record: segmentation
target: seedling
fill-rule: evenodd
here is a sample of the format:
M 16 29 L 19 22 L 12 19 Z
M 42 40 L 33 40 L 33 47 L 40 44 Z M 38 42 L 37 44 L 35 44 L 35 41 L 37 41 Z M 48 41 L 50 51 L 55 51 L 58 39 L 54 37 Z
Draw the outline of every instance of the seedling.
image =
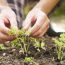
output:
M 11 47 L 21 48 L 21 44 L 19 43 L 19 39 L 18 38 L 16 39 L 11 42 Z
M 35 39 L 35 45 L 34 43 L 35 49 L 36 47 L 39 52 L 40 52 L 40 49 L 44 49 L 45 44 L 42 40 L 40 41 L 39 39 Z
M 35 63 L 34 58 L 30 57 L 25 57 L 24 62 L 28 62 L 33 64 L 34 65 L 38 65 L 40 64 L 36 62 Z
M 11 28 L 8 33 L 10 35 L 17 35 L 18 33 L 17 34 L 18 30 L 15 29 L 17 28 Z
M 12 41 L 11 42 L 11 46 L 14 47 L 19 48 L 24 51 L 22 52 L 27 54 L 28 52 L 29 47 L 30 45 L 30 41 L 29 43 L 30 39 L 28 35 L 28 33 L 27 35 L 23 29 L 17 31 L 18 32 L 16 35 L 15 31 L 16 31 L 14 28 L 12 29 L 11 29 L 9 34 L 11 35 L 15 35 L 16 37 L 16 39 Z
M 65 34 L 61 34 L 59 38 L 58 39 L 54 39 L 54 40 L 56 47 L 57 55 L 59 60 L 62 60 L 65 53 L 65 51 L 62 50 L 65 49 Z
M 29 40 L 30 41 L 29 37 L 26 36 L 22 37 L 22 49 L 25 51 L 23 52 L 27 54 L 29 50 L 30 44 Z M 26 56 L 27 56 L 27 55 L 26 54 Z
M 29 49 L 32 43 L 32 47 L 33 46 L 40 52 L 41 49 L 44 49 L 45 43 L 43 42 L 44 41 L 38 38 L 38 39 L 28 36 L 30 35 L 30 32 L 29 31 L 25 32 L 23 29 L 16 31 L 18 32 L 17 35 L 15 31 L 17 30 L 11 29 L 10 34 L 15 35 L 16 35 L 16 39 L 12 41 L 11 42 L 11 46 L 14 47 L 20 48 L 21 51 L 22 49 L 23 55 L 25 52 L 26 55 L 26 57 L 29 51 Z
M 7 48 L 3 45 L 5 44 L 0 44 L 0 50 L 5 50 Z

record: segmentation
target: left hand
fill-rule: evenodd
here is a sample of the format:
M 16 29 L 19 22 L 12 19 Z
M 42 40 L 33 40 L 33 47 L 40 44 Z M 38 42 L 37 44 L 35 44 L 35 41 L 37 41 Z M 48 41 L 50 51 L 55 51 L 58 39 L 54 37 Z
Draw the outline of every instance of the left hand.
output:
M 0 7 L 1 8 L 0 17 L 0 43 L 3 42 L 10 41 L 16 38 L 14 37 L 16 36 L 9 35 L 8 32 L 9 32 L 11 28 L 16 28 L 14 29 L 18 30 L 16 18 L 16 13 L 15 15 L 14 11 L 11 11 L 13 10 L 9 7 L 3 6 Z
M 45 33 L 49 27 L 50 20 L 49 19 L 46 14 L 39 9 L 35 9 L 35 8 L 29 12 L 24 22 L 23 23 L 23 29 L 25 29 L 25 30 L 30 32 L 30 35 L 40 37 L 42 37 Z M 33 26 L 31 25 L 34 24 Z

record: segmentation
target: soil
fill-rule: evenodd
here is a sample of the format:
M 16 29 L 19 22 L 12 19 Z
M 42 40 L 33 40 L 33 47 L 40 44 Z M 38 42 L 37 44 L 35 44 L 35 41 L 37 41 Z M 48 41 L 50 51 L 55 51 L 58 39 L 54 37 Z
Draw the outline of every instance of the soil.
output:
M 57 56 L 55 52 L 55 45 L 53 44 L 54 42 L 52 40 L 53 37 L 45 36 L 45 41 L 43 41 L 47 44 L 45 52 L 44 50 L 41 50 L 41 52 L 36 51 L 33 47 L 29 48 L 32 49 L 30 54 L 29 52 L 27 56 L 30 57 L 34 57 L 34 61 L 38 63 L 40 64 L 38 65 L 65 65 L 65 60 L 64 57 L 62 61 L 59 61 L 57 58 Z M 19 52 L 20 50 L 21 49 L 7 47 L 7 50 L 0 50 L 0 65 L 34 65 L 34 64 L 30 62 L 25 62 L 24 60 L 25 56 L 26 55 Z M 7 46 L 7 44 L 4 45 Z M 8 45 L 9 45 L 9 44 L 8 43 Z

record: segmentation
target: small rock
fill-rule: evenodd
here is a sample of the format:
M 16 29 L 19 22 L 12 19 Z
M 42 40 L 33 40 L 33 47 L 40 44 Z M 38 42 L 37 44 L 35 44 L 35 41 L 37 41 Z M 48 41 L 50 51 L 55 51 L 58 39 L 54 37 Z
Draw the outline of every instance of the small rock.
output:
M 17 49 L 12 49 L 12 52 L 15 52 L 16 50 Z
M 3 56 L 6 56 L 6 53 L 3 53 Z

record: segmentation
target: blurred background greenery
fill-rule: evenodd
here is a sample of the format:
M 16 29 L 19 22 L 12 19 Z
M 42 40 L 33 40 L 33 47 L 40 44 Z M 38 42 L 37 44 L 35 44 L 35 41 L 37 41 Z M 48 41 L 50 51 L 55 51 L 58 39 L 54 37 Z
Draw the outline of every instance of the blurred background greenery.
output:
M 23 13 L 24 11 L 24 15 L 26 18 L 26 16 L 31 9 L 38 3 L 38 0 L 26 0 L 24 7 L 23 11 L 24 9 Z

